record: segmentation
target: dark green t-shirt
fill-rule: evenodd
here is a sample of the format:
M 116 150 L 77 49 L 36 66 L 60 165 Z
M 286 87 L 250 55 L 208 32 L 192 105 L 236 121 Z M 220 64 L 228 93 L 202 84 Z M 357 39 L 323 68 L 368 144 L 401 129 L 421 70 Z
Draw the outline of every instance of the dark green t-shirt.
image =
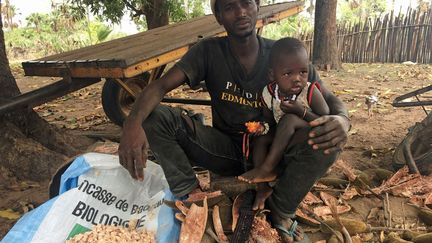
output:
M 236 135 L 245 130 L 245 123 L 248 121 L 257 121 L 262 120 L 262 112 L 261 94 L 263 89 L 268 83 L 268 58 L 274 41 L 260 37 L 258 37 L 260 48 L 258 58 L 252 72 L 248 75 L 241 65 L 236 57 L 231 52 L 229 46 L 229 42 L 227 37 L 213 37 L 202 40 L 191 48 L 176 65 L 184 72 L 187 77 L 187 84 L 191 87 L 197 86 L 204 79 L 211 98 L 213 126 L 221 131 L 230 135 Z M 315 81 L 319 79 L 314 68 L 310 72 L 309 79 Z

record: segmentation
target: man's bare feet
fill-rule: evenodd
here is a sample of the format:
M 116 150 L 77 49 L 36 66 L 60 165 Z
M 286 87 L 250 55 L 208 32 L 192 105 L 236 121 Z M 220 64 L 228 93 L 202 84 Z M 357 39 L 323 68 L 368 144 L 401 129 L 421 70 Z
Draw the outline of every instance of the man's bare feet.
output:
M 270 182 L 276 180 L 278 174 L 273 171 L 269 171 L 264 169 L 260 167 L 258 167 L 251 170 L 250 170 L 243 174 L 239 176 L 238 177 L 239 180 L 251 183 Z
M 279 235 L 281 238 L 283 243 L 288 243 L 297 242 L 306 243 L 310 242 L 308 238 L 305 234 L 297 224 L 297 222 L 292 220 L 291 218 L 283 218 L 273 211 L 271 213 L 273 227 L 278 231 Z
M 259 183 L 257 186 L 257 192 L 255 198 L 255 200 L 253 206 L 253 210 L 257 210 L 260 209 L 260 210 L 264 209 L 266 199 L 272 194 L 273 190 L 267 183 Z

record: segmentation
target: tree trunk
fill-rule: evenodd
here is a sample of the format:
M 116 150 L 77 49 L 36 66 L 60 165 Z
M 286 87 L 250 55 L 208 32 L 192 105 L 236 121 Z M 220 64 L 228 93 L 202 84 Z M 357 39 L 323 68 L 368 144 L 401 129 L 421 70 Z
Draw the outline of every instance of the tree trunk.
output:
M 336 25 L 336 14 L 337 0 L 317 0 L 315 7 L 315 18 L 314 33 L 313 56 L 313 64 L 317 66 L 317 68 L 326 70 L 333 69 L 339 69 L 341 66 L 340 53 L 339 55 L 337 46 Z
M 144 13 L 146 18 L 147 26 L 149 30 L 152 29 L 169 24 L 169 18 L 168 9 L 167 5 L 166 0 L 153 0 L 148 2 L 148 3 L 144 8 Z
M 0 156 L 0 169 L 8 171 L 13 175 L 20 179 L 29 179 L 38 181 L 48 179 L 53 172 L 65 161 L 67 157 L 76 155 L 93 142 L 92 140 L 85 138 L 78 138 L 66 133 L 60 131 L 41 118 L 31 109 L 22 109 L 0 116 Z M 6 54 L 2 20 L 0 12 L 0 102 L 4 102 L 21 93 L 11 72 Z

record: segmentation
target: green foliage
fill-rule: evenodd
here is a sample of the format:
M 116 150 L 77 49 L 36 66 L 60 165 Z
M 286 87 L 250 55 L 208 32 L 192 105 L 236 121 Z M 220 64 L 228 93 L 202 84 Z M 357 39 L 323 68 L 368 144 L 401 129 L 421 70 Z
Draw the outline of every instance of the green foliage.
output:
M 82 25 L 83 29 L 87 27 L 87 38 L 82 39 L 82 45 L 85 46 L 97 44 L 102 42 L 108 39 L 109 35 L 111 34 L 113 30 L 108 26 L 104 24 L 101 20 L 96 20 L 98 21 L 87 22 L 87 21 L 82 23 Z
M 126 34 L 112 33 L 112 28 L 108 26 L 99 19 L 91 21 L 82 18 L 78 15 L 70 15 L 63 12 L 55 10 L 48 14 L 42 14 L 38 13 L 30 15 L 26 18 L 28 22 L 26 27 L 15 28 L 9 31 L 5 31 L 5 42 L 9 59 L 13 61 L 15 59 L 32 59 L 44 56 L 67 51 L 121 37 Z
M 337 18 L 339 22 L 352 22 L 356 23 L 357 22 L 364 21 L 368 18 L 374 19 L 378 17 L 383 14 L 386 10 L 387 2 L 386 0 L 351 0 L 347 1 L 338 1 L 338 13 Z
M 168 5 L 170 18 L 171 22 L 178 22 L 197 17 L 205 15 L 204 14 L 203 1 L 201 0 L 186 0 L 188 1 L 181 0 L 178 0 L 174 1 L 169 1 Z M 187 6 L 185 5 L 187 2 Z
M 310 19 L 300 15 L 296 15 L 285 19 L 277 23 L 266 25 L 263 32 L 263 36 L 267 38 L 274 39 L 279 39 L 285 37 L 296 37 L 303 33 L 313 31 L 313 26 L 310 21 Z
M 120 0 L 68 0 L 68 4 L 69 3 L 80 11 L 85 13 L 89 11 L 93 14 L 100 17 L 104 20 L 108 20 L 114 23 L 120 23 L 121 19 L 126 12 L 125 10 L 127 6 L 124 1 Z M 146 5 L 146 0 L 129 0 L 132 7 L 137 9 L 141 9 Z
M 99 16 L 104 20 L 114 23 L 119 23 L 125 14 L 129 14 L 131 19 L 136 23 L 141 30 L 146 29 L 145 19 L 146 9 L 148 12 L 149 0 L 68 0 L 75 8 L 79 8 L 83 12 L 90 11 L 93 15 Z M 181 21 L 199 16 L 204 15 L 203 0 L 164 0 L 166 10 L 168 11 L 171 23 Z

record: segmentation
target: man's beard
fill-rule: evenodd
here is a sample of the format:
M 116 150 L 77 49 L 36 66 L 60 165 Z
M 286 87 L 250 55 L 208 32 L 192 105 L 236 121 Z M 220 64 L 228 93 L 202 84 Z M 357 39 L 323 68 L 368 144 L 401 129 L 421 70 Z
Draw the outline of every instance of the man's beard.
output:
M 255 28 L 245 33 L 241 34 L 234 34 L 232 35 L 238 38 L 245 38 L 250 36 L 253 35 L 253 34 L 255 30 Z

